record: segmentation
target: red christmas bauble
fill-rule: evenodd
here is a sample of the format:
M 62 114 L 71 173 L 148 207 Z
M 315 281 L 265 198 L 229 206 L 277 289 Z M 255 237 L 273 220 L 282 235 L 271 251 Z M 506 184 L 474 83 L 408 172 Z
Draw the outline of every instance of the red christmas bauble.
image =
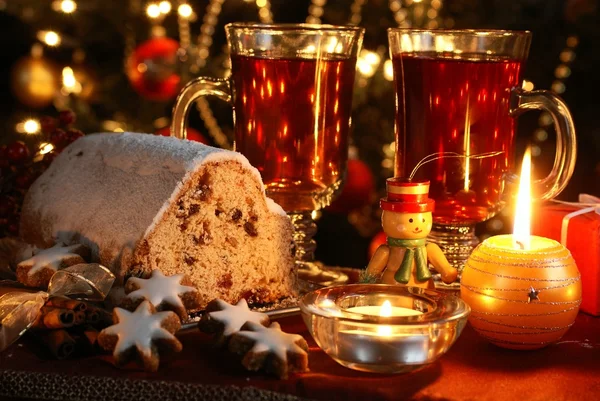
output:
M 387 235 L 382 231 L 381 231 L 375 235 L 372 240 L 369 246 L 368 253 L 369 251 L 369 259 L 371 259 L 374 255 L 379 246 L 384 244 L 387 243 Z
M 205 144 L 210 145 L 210 141 L 197 130 L 193 128 L 186 128 L 187 134 L 187 139 L 192 141 L 196 141 Z M 170 126 L 165 127 L 160 129 L 155 132 L 156 135 L 166 136 L 170 136 Z
M 347 213 L 353 210 L 358 209 L 370 203 L 372 195 L 375 191 L 375 183 L 373 175 L 367 164 L 360 160 L 356 159 L 349 159 L 347 169 L 347 178 L 340 195 L 326 210 L 336 213 Z
M 180 89 L 181 78 L 178 73 L 178 61 L 177 52 L 179 48 L 179 43 L 173 39 L 167 38 L 154 38 L 145 42 L 138 46 L 127 60 L 126 73 L 132 86 L 136 92 L 146 99 L 157 101 L 166 101 L 175 97 Z

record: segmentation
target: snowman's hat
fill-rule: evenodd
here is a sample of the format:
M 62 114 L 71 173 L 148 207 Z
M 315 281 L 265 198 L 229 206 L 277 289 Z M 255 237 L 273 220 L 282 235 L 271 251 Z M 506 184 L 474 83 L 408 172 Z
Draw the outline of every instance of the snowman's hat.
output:
M 411 213 L 434 212 L 435 201 L 428 196 L 430 183 L 428 180 L 410 180 L 398 177 L 387 179 L 386 183 L 387 193 L 387 197 L 380 200 L 380 208 L 386 211 L 404 213 Z

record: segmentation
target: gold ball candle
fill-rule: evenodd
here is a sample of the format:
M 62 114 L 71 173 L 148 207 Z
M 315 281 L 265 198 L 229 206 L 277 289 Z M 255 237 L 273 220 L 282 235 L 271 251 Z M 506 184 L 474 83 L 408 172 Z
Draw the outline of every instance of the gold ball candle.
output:
M 468 260 L 461 276 L 461 297 L 472 309 L 469 321 L 474 329 L 482 336 L 498 346 L 515 349 L 534 349 L 543 347 L 560 339 L 573 323 L 577 314 L 581 300 L 581 285 L 579 272 L 569 251 L 559 243 L 553 240 L 541 237 L 531 237 L 531 244 L 528 250 L 512 249 L 513 235 L 502 235 L 489 238 L 477 247 Z
M 552 239 L 529 235 L 530 203 L 529 183 L 530 169 L 530 160 L 526 152 L 523 167 L 513 234 L 495 236 L 487 239 L 477 247 L 467 261 L 461 277 L 461 298 L 473 309 L 468 321 L 477 332 L 492 343 L 505 348 L 516 349 L 538 349 L 559 340 L 574 323 L 581 301 L 581 284 L 579 271 L 568 249 Z

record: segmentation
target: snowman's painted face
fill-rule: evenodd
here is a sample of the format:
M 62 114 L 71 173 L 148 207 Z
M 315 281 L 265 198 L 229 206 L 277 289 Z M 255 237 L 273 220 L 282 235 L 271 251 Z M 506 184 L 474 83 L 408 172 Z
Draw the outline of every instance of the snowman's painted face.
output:
M 401 239 L 419 239 L 427 237 L 431 230 L 432 226 L 432 212 L 412 213 L 403 213 L 387 211 L 383 211 L 382 218 L 382 226 L 385 233 L 390 237 Z

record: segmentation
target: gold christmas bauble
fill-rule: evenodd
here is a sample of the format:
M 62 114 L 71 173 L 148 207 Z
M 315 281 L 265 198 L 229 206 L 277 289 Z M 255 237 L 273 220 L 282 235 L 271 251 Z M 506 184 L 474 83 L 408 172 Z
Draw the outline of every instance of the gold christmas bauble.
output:
M 54 63 L 42 57 L 27 56 L 18 60 L 12 68 L 11 77 L 11 84 L 12 92 L 21 103 L 32 108 L 43 108 L 51 104 L 59 89 L 59 69 Z
M 514 249 L 512 235 L 500 235 L 487 239 L 477 247 L 467 261 L 461 277 L 461 297 L 472 309 L 469 321 L 473 328 L 482 336 L 494 344 L 505 348 L 516 349 L 535 349 L 543 347 L 559 340 L 572 325 L 577 315 L 581 301 L 581 287 L 580 274 L 573 258 L 567 249 L 556 241 L 540 237 L 531 237 L 531 249 L 527 250 Z

